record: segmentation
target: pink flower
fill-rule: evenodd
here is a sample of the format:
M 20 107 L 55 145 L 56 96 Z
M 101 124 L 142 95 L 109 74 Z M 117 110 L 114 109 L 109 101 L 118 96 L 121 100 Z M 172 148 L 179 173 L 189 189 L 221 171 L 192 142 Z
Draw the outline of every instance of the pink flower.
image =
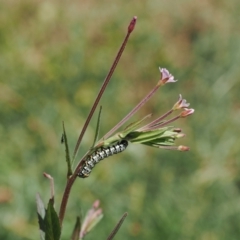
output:
M 165 68 L 160 68 L 159 66 L 159 70 L 161 74 L 161 79 L 159 80 L 159 84 L 161 85 L 165 85 L 163 84 L 171 82 L 175 82 L 178 80 L 175 80 L 173 75 L 169 73 L 169 71 Z
M 188 102 L 184 99 L 183 100 L 181 93 L 179 96 L 179 100 L 175 103 L 172 109 L 175 110 L 182 109 L 180 108 L 185 108 L 189 107 L 190 103 L 186 103 Z
M 193 109 L 184 108 L 186 109 L 182 112 L 181 111 L 180 117 L 183 118 L 184 118 L 194 113 L 195 110 Z

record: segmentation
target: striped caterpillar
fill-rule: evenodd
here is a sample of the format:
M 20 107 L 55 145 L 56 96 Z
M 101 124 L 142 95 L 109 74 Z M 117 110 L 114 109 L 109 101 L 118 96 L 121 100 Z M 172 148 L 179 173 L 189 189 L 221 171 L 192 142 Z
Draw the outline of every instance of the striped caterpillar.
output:
M 81 178 L 85 178 L 89 176 L 92 170 L 97 163 L 105 158 L 106 158 L 113 155 L 113 154 L 117 154 L 123 151 L 127 148 L 128 144 L 129 143 L 125 140 L 122 140 L 116 144 L 106 148 L 102 148 L 98 149 L 90 155 L 88 156 L 78 174 L 79 177 Z

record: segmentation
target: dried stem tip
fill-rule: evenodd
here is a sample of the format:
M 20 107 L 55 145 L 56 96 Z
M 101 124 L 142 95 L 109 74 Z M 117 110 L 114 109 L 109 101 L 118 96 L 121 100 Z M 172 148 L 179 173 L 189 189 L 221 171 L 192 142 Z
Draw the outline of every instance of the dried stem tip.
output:
M 134 29 L 136 24 L 137 16 L 134 16 L 128 27 L 128 33 L 131 33 Z

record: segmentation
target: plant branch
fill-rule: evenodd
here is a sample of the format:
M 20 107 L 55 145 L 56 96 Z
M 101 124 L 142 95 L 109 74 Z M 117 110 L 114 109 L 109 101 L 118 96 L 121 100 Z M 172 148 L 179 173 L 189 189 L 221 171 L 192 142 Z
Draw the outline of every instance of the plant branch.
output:
M 59 216 L 60 226 L 62 226 L 62 224 L 64 217 L 68 200 L 71 189 L 73 184 L 78 176 L 78 173 L 84 162 L 83 160 L 85 159 L 88 153 L 88 151 L 81 160 L 75 170 L 72 176 L 68 178 L 63 195 L 59 212 Z
M 134 29 L 136 23 L 137 17 L 134 17 L 131 21 L 128 27 L 128 31 L 123 42 L 113 63 L 108 74 L 107 75 L 99 92 L 92 107 L 85 123 L 80 134 L 76 145 L 75 148 L 73 156 L 73 160 L 74 160 L 76 156 L 81 142 L 86 130 L 99 102 L 106 87 L 109 82 L 116 67 L 119 61 L 124 50 L 128 40 L 131 33 Z M 64 217 L 68 200 L 69 196 L 72 186 L 76 179 L 81 168 L 88 153 L 88 151 L 82 159 L 81 159 L 76 168 L 72 176 L 69 177 L 67 181 L 63 195 L 59 212 L 59 216 L 60 226 L 62 226 L 62 224 Z
M 155 86 L 145 97 L 146 98 L 143 98 L 141 102 L 126 115 L 121 121 L 106 134 L 103 138 L 104 139 L 106 139 L 114 133 L 118 129 L 128 120 L 145 104 L 152 96 L 157 90 L 160 86 L 159 84 Z
M 74 150 L 73 158 L 74 160 L 76 156 L 81 142 L 86 130 L 99 102 L 112 76 L 124 50 L 127 43 L 129 37 L 134 28 L 136 23 L 137 17 L 134 17 L 130 23 L 128 27 L 128 31 L 115 59 L 109 71 L 98 94 L 92 107 L 85 123 L 80 134 L 78 139 Z

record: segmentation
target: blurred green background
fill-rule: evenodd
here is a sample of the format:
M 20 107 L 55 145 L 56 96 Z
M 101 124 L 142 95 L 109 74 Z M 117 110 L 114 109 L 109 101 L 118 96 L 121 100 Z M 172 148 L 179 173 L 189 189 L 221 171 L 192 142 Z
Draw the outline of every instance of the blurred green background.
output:
M 1 144 L 0 157 L 0 239 L 39 239 L 35 200 L 35 196 L 38 191 L 46 204 L 50 194 L 49 183 L 42 175 L 43 171 L 51 174 L 55 178 L 56 206 L 58 210 L 66 179 L 65 149 L 60 143 L 62 131 L 62 121 L 64 119 L 70 146 L 72 151 L 92 103 L 124 37 L 129 23 L 133 16 L 138 16 L 137 24 L 115 73 L 101 101 L 102 108 L 101 137 L 135 106 L 156 83 L 160 76 L 158 66 L 167 68 L 180 81 L 164 86 L 132 120 L 136 120 L 152 112 L 156 117 L 170 109 L 181 93 L 196 111 L 192 116 L 174 123 L 175 127 L 181 127 L 188 136 L 177 143 L 191 147 L 191 152 L 165 151 L 138 145 L 130 145 L 127 151 L 106 160 L 99 164 L 88 179 L 76 181 L 70 196 L 63 230 L 62 239 L 69 239 L 77 215 L 84 215 L 95 199 L 99 199 L 104 212 L 104 218 L 85 239 L 105 239 L 125 211 L 130 213 L 115 239 L 198 239 L 202 240 L 229 239 L 240 239 L 240 139 L 240 80 L 240 30 L 240 0 L 166 1 L 153 0 L 79 1 L 9 0 L 0 2 L 0 140 Z M 96 122 L 96 113 L 79 150 L 79 159 L 92 144 Z

